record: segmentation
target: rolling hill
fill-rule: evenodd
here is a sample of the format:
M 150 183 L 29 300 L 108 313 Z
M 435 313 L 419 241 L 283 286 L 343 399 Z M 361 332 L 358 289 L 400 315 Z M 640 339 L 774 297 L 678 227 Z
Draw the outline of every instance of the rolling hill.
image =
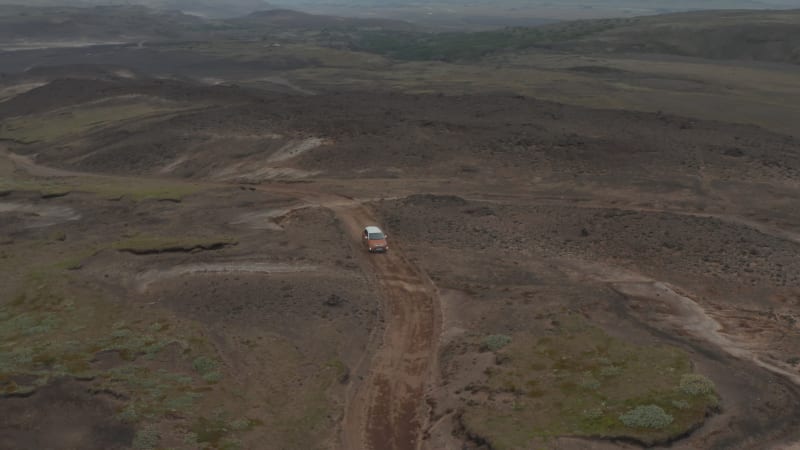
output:
M 85 0 L 60 1 L 56 0 L 29 0 L 24 2 L 25 6 L 38 7 L 84 7 L 107 6 L 142 6 L 153 9 L 169 11 L 181 11 L 188 14 L 214 18 L 220 18 L 240 16 L 251 12 L 270 8 L 269 4 L 261 0 L 228 0 L 222 1 L 206 0 Z M 0 5 L 19 5 L 24 3 L 16 0 L 0 0 Z
M 206 22 L 202 19 L 177 12 L 158 11 L 138 6 L 112 6 L 85 8 L 67 7 L 54 7 L 38 8 L 22 6 L 0 6 L 0 41 L 11 42 L 57 40 L 93 41 L 106 40 L 130 40 L 138 38 L 174 38 L 182 35 L 189 30 L 201 28 Z
M 355 45 L 360 49 L 407 60 L 453 60 L 474 59 L 493 54 L 537 48 L 551 50 L 587 53 L 641 53 L 674 55 L 715 59 L 739 59 L 800 64 L 800 10 L 740 11 L 705 11 L 619 19 L 603 19 L 565 22 L 530 28 L 508 28 L 500 30 L 472 33 L 456 32 L 436 34 L 409 34 L 371 33 L 362 35 Z

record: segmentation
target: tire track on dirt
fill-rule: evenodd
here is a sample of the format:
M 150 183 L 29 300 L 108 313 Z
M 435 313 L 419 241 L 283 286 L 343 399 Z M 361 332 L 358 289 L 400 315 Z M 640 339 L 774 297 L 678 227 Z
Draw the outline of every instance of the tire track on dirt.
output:
M 408 450 L 420 448 L 428 416 L 425 394 L 434 374 L 440 325 L 440 315 L 437 290 L 429 278 L 404 256 L 400 247 L 395 243 L 391 244 L 392 249 L 388 254 L 368 255 L 361 246 L 359 240 L 361 227 L 376 222 L 369 210 L 359 202 L 334 196 L 322 198 L 317 194 L 297 193 L 331 209 L 341 222 L 346 232 L 352 236 L 354 245 L 360 257 L 372 271 L 381 288 L 386 322 L 379 348 L 374 355 L 364 382 L 353 392 L 348 404 L 342 431 L 342 446 L 347 449 Z

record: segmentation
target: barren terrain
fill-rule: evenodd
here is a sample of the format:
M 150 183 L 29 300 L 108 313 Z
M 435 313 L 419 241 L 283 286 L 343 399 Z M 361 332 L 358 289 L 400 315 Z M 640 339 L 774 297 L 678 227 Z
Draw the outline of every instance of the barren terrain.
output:
M 294 42 L 281 47 L 227 39 L 219 40 L 0 52 L 0 127 L 0 448 L 158 449 L 560 449 L 661 447 L 688 449 L 787 449 L 800 447 L 800 183 L 800 144 L 794 124 L 799 90 L 795 66 L 648 56 L 538 53 L 532 50 L 495 54 L 470 62 L 399 61 L 391 56 Z M 359 238 L 363 226 L 377 224 L 389 234 L 389 253 L 369 255 Z

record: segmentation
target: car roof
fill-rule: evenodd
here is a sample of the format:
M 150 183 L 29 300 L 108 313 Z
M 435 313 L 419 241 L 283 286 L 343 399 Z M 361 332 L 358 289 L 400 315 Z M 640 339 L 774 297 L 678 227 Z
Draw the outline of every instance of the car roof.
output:
M 382 231 L 376 226 L 368 226 L 364 229 L 369 233 L 382 233 Z

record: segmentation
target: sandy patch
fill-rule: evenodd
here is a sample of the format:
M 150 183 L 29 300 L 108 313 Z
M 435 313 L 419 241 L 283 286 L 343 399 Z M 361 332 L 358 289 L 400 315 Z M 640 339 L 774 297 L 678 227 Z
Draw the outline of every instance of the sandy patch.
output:
M 230 225 L 237 225 L 252 229 L 281 231 L 283 229 L 278 222 L 279 219 L 296 210 L 307 208 L 313 205 L 299 205 L 293 207 L 277 209 L 267 211 L 257 212 L 245 213 L 237 217 L 234 221 L 230 222 Z
M 144 272 L 136 276 L 137 288 L 140 292 L 145 292 L 151 284 L 168 279 L 197 274 L 218 274 L 241 273 L 264 274 L 276 274 L 315 271 L 319 269 L 315 266 L 309 265 L 285 264 L 266 262 L 257 262 L 252 261 L 248 262 L 203 263 L 180 265 L 165 269 L 155 269 Z
M 82 216 L 72 208 L 63 206 L 52 206 L 12 203 L 4 203 L 0 202 L 0 214 L 5 213 L 19 214 L 23 216 L 23 220 L 26 228 L 42 228 L 70 221 L 78 221 Z
M 800 386 L 800 374 L 772 361 L 767 361 L 760 353 L 759 343 L 744 339 L 739 339 L 736 335 L 726 332 L 722 324 L 714 317 L 714 313 L 705 308 L 682 290 L 668 283 L 618 268 L 610 267 L 600 264 L 572 261 L 565 264 L 569 271 L 575 270 L 580 276 L 608 284 L 616 291 L 626 296 L 646 300 L 652 303 L 664 322 L 697 338 L 709 342 L 734 357 L 749 360 L 761 367 L 786 378 Z
M 303 139 L 290 141 L 270 156 L 267 161 L 273 163 L 288 160 L 296 157 L 306 152 L 317 148 L 325 144 L 327 140 L 320 138 L 312 137 Z

